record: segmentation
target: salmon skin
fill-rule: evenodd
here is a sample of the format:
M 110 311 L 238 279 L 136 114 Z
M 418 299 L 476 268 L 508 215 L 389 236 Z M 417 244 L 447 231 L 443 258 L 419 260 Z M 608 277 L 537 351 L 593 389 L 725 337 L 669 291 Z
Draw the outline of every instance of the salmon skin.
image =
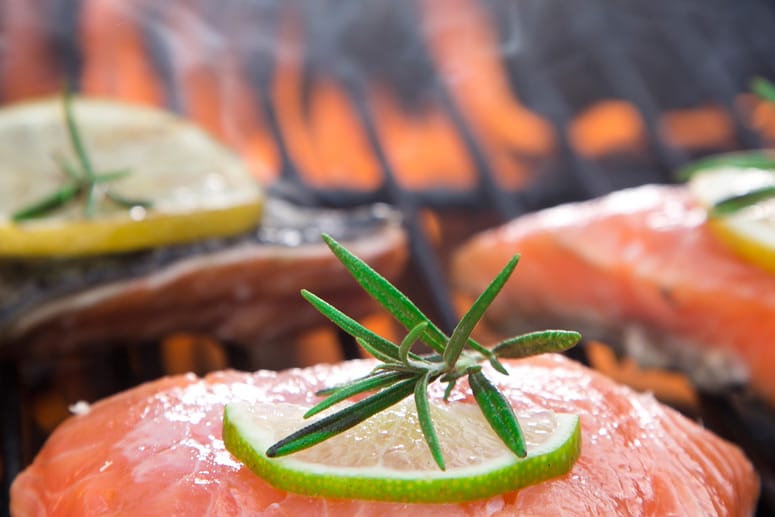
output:
M 706 225 L 706 211 L 695 203 L 684 186 L 648 185 L 613 193 L 598 199 L 559 206 L 523 216 L 473 237 L 455 252 L 450 271 L 456 291 L 476 296 L 512 254 L 519 252 L 522 257 L 518 268 L 484 317 L 489 327 L 507 335 L 538 326 L 579 329 L 586 338 L 606 341 L 646 366 L 684 369 L 700 388 L 714 392 L 744 385 L 771 405 L 775 403 L 775 276 L 741 259 L 718 242 Z
M 233 371 L 215 372 L 201 379 L 191 375 L 164 378 L 126 391 L 84 408 L 57 428 L 29 467 L 15 479 L 11 489 L 11 512 L 14 517 L 65 515 L 119 514 L 128 515 L 260 515 L 283 516 L 315 515 L 490 516 L 526 515 L 537 516 L 578 516 L 752 515 L 759 491 L 759 479 L 741 450 L 647 395 L 639 393 L 560 355 L 547 355 L 505 363 L 510 376 L 487 372 L 518 412 L 542 408 L 581 415 L 582 449 L 579 460 L 567 475 L 488 499 L 461 504 L 410 504 L 328 499 L 291 494 L 271 487 L 227 452 L 221 438 L 223 405 L 231 401 L 314 403 L 314 390 L 366 374 L 377 363 L 367 359 L 279 372 L 261 371 L 252 374 Z M 467 382 L 459 382 L 451 398 L 474 403 Z M 443 385 L 431 384 L 430 396 L 440 402 L 443 395 Z
M 401 273 L 409 252 L 398 212 L 382 204 L 346 210 L 304 208 L 278 198 L 267 199 L 262 222 L 255 230 L 239 236 L 119 255 L 89 258 L 21 260 L 0 258 L 0 354 L 55 355 L 84 347 L 154 342 L 175 331 L 201 332 L 232 343 L 250 346 L 285 337 L 319 323 L 319 314 L 298 295 L 302 287 L 313 289 L 357 316 L 369 311 L 369 298 L 362 293 L 319 236 L 325 232 L 346 245 L 390 279 Z

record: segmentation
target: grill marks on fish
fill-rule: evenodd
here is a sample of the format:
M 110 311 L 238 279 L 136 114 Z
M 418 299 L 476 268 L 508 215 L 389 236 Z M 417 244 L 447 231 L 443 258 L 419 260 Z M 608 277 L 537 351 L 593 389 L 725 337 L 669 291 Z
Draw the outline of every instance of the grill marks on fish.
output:
M 490 374 L 517 412 L 541 409 L 580 414 L 582 429 L 582 454 L 568 475 L 474 503 L 423 505 L 330 500 L 289 494 L 271 487 L 228 454 L 220 437 L 224 404 L 232 401 L 313 403 L 315 389 L 362 375 L 375 366 L 375 361 L 354 361 L 279 372 L 260 371 L 254 374 L 225 371 L 198 378 L 192 375 L 166 378 L 137 387 L 92 405 L 88 413 L 72 417 L 54 433 L 34 461 L 13 483 L 11 510 L 16 516 L 35 511 L 42 516 L 59 511 L 82 515 L 99 510 L 160 515 L 201 515 L 215 507 L 224 515 L 241 515 L 247 507 L 254 515 L 409 515 L 413 516 L 570 515 L 752 515 L 760 484 L 750 463 L 739 449 L 646 395 L 638 394 L 594 371 L 556 354 L 504 362 L 511 375 Z M 459 383 L 451 398 L 474 404 L 468 383 Z M 430 397 L 440 403 L 444 387 L 432 384 Z
M 123 342 L 156 339 L 173 330 L 208 330 L 232 340 L 254 343 L 270 336 L 249 321 L 251 310 L 257 320 L 272 328 L 272 313 L 298 305 L 298 289 L 315 286 L 337 298 L 345 293 L 355 297 L 355 311 L 362 313 L 365 297 L 359 295 L 354 283 L 350 286 L 343 268 L 338 267 L 320 238 L 321 233 L 328 233 L 341 242 L 349 243 L 392 276 L 400 272 L 407 254 L 399 213 L 382 204 L 347 210 L 304 208 L 279 199 L 268 199 L 261 225 L 251 232 L 237 236 L 114 256 L 30 260 L 10 259 L 0 260 L 0 353 L 23 345 L 27 352 L 59 346 L 66 348 L 116 338 Z M 283 325 L 281 316 L 274 328 L 280 333 L 292 330 L 293 324 Z M 278 306 L 271 311 L 262 306 L 262 299 L 275 301 Z M 298 319 L 308 324 L 313 317 L 302 309 Z M 67 335 L 59 336 L 60 344 L 46 343 L 61 331 L 67 331 Z

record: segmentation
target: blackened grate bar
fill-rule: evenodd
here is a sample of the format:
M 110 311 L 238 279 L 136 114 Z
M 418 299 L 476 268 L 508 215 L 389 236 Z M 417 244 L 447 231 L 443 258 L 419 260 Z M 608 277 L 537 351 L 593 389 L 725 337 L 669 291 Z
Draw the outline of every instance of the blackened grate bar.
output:
M 2 427 L 0 431 L 2 438 L 2 493 L 0 493 L 0 509 L 7 512 L 10 504 L 9 495 L 11 482 L 23 466 L 23 454 L 24 450 L 22 420 L 22 393 L 20 389 L 18 371 L 15 362 L 10 360 L 1 360 L 0 368 L 0 416 Z

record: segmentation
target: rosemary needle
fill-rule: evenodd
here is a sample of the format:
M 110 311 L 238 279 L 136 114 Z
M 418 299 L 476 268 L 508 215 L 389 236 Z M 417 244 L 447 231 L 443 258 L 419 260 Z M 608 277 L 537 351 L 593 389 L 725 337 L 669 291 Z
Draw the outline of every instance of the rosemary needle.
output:
M 104 185 L 129 175 L 131 171 L 123 170 L 99 173 L 95 170 L 82 138 L 73 110 L 72 92 L 67 87 L 63 94 L 63 102 L 66 128 L 70 143 L 77 157 L 78 167 L 58 155 L 53 159 L 71 181 L 66 185 L 36 201 L 14 212 L 11 216 L 12 221 L 17 222 L 43 217 L 85 195 L 84 214 L 88 219 L 94 217 L 100 192 L 104 192 L 105 197 L 123 208 L 131 208 L 136 206 L 149 207 L 153 205 L 149 200 L 130 199 L 118 194 Z
M 775 84 L 761 77 L 757 77 L 752 80 L 751 87 L 752 91 L 765 100 L 771 103 L 775 104 Z
M 742 209 L 768 199 L 775 198 L 775 186 L 765 186 L 765 187 L 754 189 L 744 193 L 724 198 L 716 202 L 713 206 L 711 210 L 712 215 L 717 216 L 723 216 L 735 213 Z
M 328 235 L 322 238 L 337 257 L 363 288 L 408 330 L 400 345 L 378 335 L 308 291 L 302 291 L 302 296 L 331 321 L 353 337 L 381 363 L 370 374 L 340 386 L 319 391 L 318 395 L 326 397 L 304 415 L 309 417 L 357 395 L 372 392 L 368 397 L 309 424 L 270 446 L 265 455 L 271 457 L 286 455 L 311 447 L 348 429 L 410 396 L 414 396 L 420 428 L 434 460 L 440 469 L 446 469 L 441 448 L 433 423 L 427 392 L 429 385 L 437 381 L 447 384 L 444 399 L 448 398 L 459 378 L 467 377 L 477 403 L 485 418 L 496 434 L 516 456 L 525 457 L 526 451 L 519 424 L 507 399 L 483 373 L 480 363 L 490 361 L 498 372 L 508 373 L 498 361 L 498 357 L 516 358 L 547 352 L 561 351 L 575 345 L 582 337 L 577 332 L 554 330 L 534 332 L 503 341 L 490 351 L 469 338 L 472 330 L 515 269 L 520 256 L 513 257 L 463 316 L 450 337 L 445 336 L 410 300 L 386 279 Z M 410 350 L 419 341 L 423 342 L 435 352 L 428 355 L 419 355 Z

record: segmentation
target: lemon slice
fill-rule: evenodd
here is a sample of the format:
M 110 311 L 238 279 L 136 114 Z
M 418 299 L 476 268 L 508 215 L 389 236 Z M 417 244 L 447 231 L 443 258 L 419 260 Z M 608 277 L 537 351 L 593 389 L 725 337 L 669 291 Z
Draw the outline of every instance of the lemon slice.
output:
M 746 207 L 730 214 L 709 217 L 708 222 L 710 228 L 718 238 L 741 257 L 775 273 L 775 198 L 770 198 Z M 690 191 L 703 206 L 710 208 L 720 201 L 733 196 L 768 187 L 775 187 L 775 171 L 756 168 L 722 167 L 717 169 L 703 171 L 692 176 L 688 184 Z
M 515 456 L 492 431 L 476 405 L 461 402 L 431 405 L 431 413 L 447 467 L 445 471 L 440 470 L 433 460 L 422 434 L 414 405 L 410 398 L 376 415 L 347 431 L 315 446 L 288 456 L 269 458 L 264 453 L 272 444 L 300 427 L 306 407 L 289 403 L 267 404 L 232 403 L 225 408 L 223 435 L 227 449 L 267 482 L 283 490 L 312 496 L 406 502 L 460 502 L 485 498 L 567 473 L 580 454 L 580 429 L 578 416 L 542 411 L 520 416 L 519 421 L 525 435 L 528 455 L 521 459 Z
M 62 98 L 57 97 L 13 105 L 0 110 L 0 256 L 91 255 L 134 250 L 234 234 L 248 230 L 259 221 L 263 204 L 263 191 L 239 157 L 194 124 L 162 110 L 104 100 L 75 98 L 73 104 L 74 116 L 94 168 L 98 172 L 127 170 L 129 175 L 110 183 L 110 190 L 123 198 L 150 200 L 153 205 L 147 209 L 137 206 L 128 210 L 107 200 L 100 201 L 92 218 L 85 218 L 83 201 L 72 203 L 41 218 L 15 223 L 10 218 L 15 212 L 38 201 L 68 182 L 57 161 L 62 159 L 77 164 L 66 130 Z

